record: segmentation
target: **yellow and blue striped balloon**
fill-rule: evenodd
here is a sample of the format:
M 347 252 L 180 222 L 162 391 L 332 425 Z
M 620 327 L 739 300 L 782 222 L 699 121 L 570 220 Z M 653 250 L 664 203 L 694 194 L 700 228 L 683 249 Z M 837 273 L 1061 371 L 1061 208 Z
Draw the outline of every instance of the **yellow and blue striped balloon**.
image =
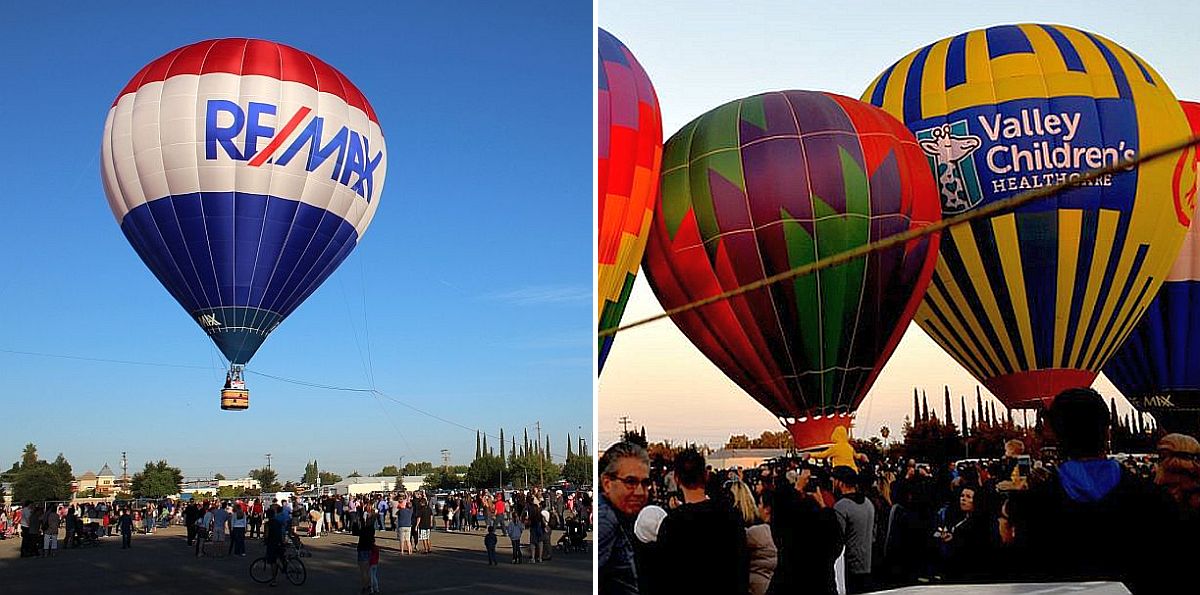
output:
M 1182 155 L 1143 164 L 1001 215 L 955 228 L 943 236 L 936 274 L 915 320 L 929 335 L 1010 407 L 1039 407 L 1065 388 L 1090 385 L 1101 367 L 1129 333 L 1155 295 L 1179 250 L 1189 222 L 1176 216 L 1178 202 L 1196 180 L 1191 168 L 1175 168 Z M 865 91 L 863 99 L 898 117 L 914 132 L 935 174 L 944 214 L 952 215 L 1076 176 L 1189 137 L 1191 129 L 1169 86 L 1148 64 L 1120 45 L 1098 35 L 1065 26 L 1022 24 L 991 27 L 947 38 L 914 51 L 885 70 Z

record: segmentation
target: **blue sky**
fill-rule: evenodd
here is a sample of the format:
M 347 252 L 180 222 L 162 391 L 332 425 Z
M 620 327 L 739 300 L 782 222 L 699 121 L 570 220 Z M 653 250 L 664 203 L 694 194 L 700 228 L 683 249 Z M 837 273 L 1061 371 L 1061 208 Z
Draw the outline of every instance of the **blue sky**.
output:
M 623 41 L 642 64 L 654 85 L 662 108 L 664 138 L 669 138 L 687 122 L 728 101 L 762 92 L 785 89 L 825 90 L 857 98 L 880 72 L 911 51 L 949 36 L 991 25 L 1032 22 L 1069 25 L 1106 36 L 1142 57 L 1163 76 L 1179 99 L 1200 100 L 1200 69 L 1196 69 L 1195 23 L 1200 20 L 1200 4 L 1177 2 L 1080 1 L 1062 2 L 1018 1 L 895 1 L 807 2 L 775 1 L 722 2 L 602 0 L 597 23 Z M 599 445 L 606 446 L 619 438 L 621 415 L 646 428 L 650 438 L 723 444 L 731 434 L 779 430 L 779 422 L 721 373 L 669 322 L 658 322 L 619 335 L 600 381 L 597 428 Z M 861 437 L 875 436 L 884 424 L 896 431 L 911 408 L 912 387 L 924 387 L 940 411 L 943 384 L 948 384 L 954 396 L 974 394 L 976 381 L 913 324 L 859 408 L 855 432 Z M 622 322 L 626 323 L 663 312 L 640 273 Z M 1122 412 L 1129 405 L 1102 375 L 1093 386 L 1107 396 L 1115 396 Z
M 110 5 L 23 3 L 8 7 L 0 31 L 1 121 L 9 141 L 0 148 L 0 192 L 6 212 L 0 263 L 0 371 L 7 403 L 0 440 L 0 465 L 9 466 L 26 442 L 35 442 L 46 459 L 62 451 L 79 473 L 109 463 L 115 469 L 127 450 L 132 471 L 163 457 L 192 477 L 217 472 L 233 477 L 265 464 L 264 452 L 284 478 L 299 478 L 307 459 L 339 474 L 376 471 L 385 464 L 440 459 L 441 448 L 463 465 L 474 456 L 474 428 L 517 435 L 540 420 L 560 459 L 568 432 L 591 434 L 593 137 L 592 9 L 584 3 L 540 3 L 534 7 L 479 2 L 455 9 L 424 3 L 377 3 L 368 8 L 302 1 L 280 6 L 239 2 L 127 2 Z M 97 162 L 105 116 L 117 92 L 145 64 L 176 47 L 215 37 L 255 37 L 281 42 L 312 53 L 342 71 L 372 101 L 387 139 L 389 171 L 378 213 L 359 247 L 321 287 L 273 333 L 247 370 L 332 387 L 376 388 L 387 396 L 311 387 L 250 373 L 251 409 L 241 413 L 222 412 L 217 405 L 224 363 L 208 338 L 150 274 L 123 237 L 105 201 Z M 61 356 L 160 364 L 138 365 Z

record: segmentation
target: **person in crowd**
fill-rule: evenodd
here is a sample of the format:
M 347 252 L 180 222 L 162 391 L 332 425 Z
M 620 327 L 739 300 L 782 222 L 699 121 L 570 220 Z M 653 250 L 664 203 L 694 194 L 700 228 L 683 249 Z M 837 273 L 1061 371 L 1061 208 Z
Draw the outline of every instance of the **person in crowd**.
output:
M 231 536 L 230 551 L 233 554 L 242 557 L 246 557 L 245 548 L 245 540 L 249 518 L 244 509 L 242 503 L 235 504 L 232 516 L 230 520 L 230 532 Z
M 78 529 L 78 519 L 75 506 L 68 506 L 64 520 L 65 528 L 64 545 L 64 549 L 73 547 L 73 541 Z M 0 528 L 0 536 L 4 533 Z
M 196 523 L 203 514 L 200 510 L 195 500 L 189 502 L 188 506 L 184 509 L 184 521 L 187 533 L 187 543 L 189 547 L 193 545 L 198 533 L 198 526 Z
M 546 529 L 546 525 L 540 509 L 540 505 L 533 501 L 530 501 L 527 508 L 527 514 L 525 515 L 528 520 L 530 537 L 531 555 L 531 559 L 533 563 L 541 563 L 543 551 L 542 548 Z
M 122 544 L 121 549 L 131 549 L 131 538 L 133 530 L 133 520 L 131 512 L 129 508 L 122 509 L 118 522 L 119 529 L 122 539 Z
M 968 583 L 985 582 L 988 578 L 988 572 L 995 562 L 994 549 L 993 522 L 981 488 L 967 485 L 960 488 L 956 512 L 947 515 L 946 522 L 935 534 L 935 538 L 940 539 L 943 545 L 946 577 L 949 581 Z
M 706 492 L 708 477 L 704 457 L 694 449 L 687 449 L 674 456 L 673 468 L 683 496 L 679 504 L 669 511 L 658 532 L 658 543 L 662 556 L 664 571 L 672 577 L 672 586 L 680 592 L 689 593 L 715 592 L 735 595 L 748 593 L 749 569 L 744 526 L 741 519 L 732 509 L 727 498 L 713 499 Z M 694 568 L 703 568 L 704 572 L 694 572 Z
M 1146 542 L 1166 522 L 1153 492 L 1117 462 L 1106 457 L 1110 423 L 1110 412 L 1103 398 L 1091 388 L 1068 389 L 1054 398 L 1045 416 L 1058 444 L 1058 453 L 1065 460 L 1043 480 L 1030 479 L 1028 490 L 1016 491 L 1010 496 L 1008 510 L 1018 540 L 1022 542 L 1021 563 L 1036 580 L 1053 581 L 1113 580 L 1122 582 L 1135 593 L 1152 592 L 1151 560 Z
M 841 530 L 842 540 L 845 544 L 845 567 L 846 589 L 848 594 L 866 593 L 872 590 L 871 576 L 875 514 L 875 507 L 859 489 L 859 474 L 850 466 L 835 466 L 831 472 L 833 492 L 839 497 L 833 508 Z
M 648 489 L 651 484 L 649 458 L 644 448 L 631 442 L 620 442 L 608 448 L 599 463 L 601 490 L 598 506 L 597 534 L 598 574 L 598 590 L 601 595 L 635 595 L 639 593 L 638 578 L 633 542 L 633 522 L 647 502 Z
M 227 508 L 227 504 L 223 502 L 218 502 L 212 511 L 213 517 L 211 532 L 213 542 L 219 544 L 226 544 L 227 538 L 229 521 L 231 516 Z
M 487 534 L 484 538 L 484 543 L 488 558 L 488 565 L 493 566 L 498 565 L 496 558 L 496 550 L 498 539 L 495 533 L 495 526 L 489 526 Z
M 43 534 L 43 556 L 52 556 L 58 548 L 58 535 L 61 519 L 57 509 L 52 509 L 48 507 L 41 523 L 41 527 Z
M 543 562 L 551 560 L 552 556 L 552 549 L 553 539 L 552 541 L 553 526 L 552 522 L 553 516 L 550 509 L 554 504 L 551 502 L 545 502 L 541 507 L 540 513 L 542 520 L 542 525 L 544 528 L 542 535 L 542 544 L 541 553 Z
M 370 559 L 375 546 L 375 538 L 377 514 L 375 508 L 368 508 L 364 519 L 358 530 L 357 558 L 360 571 L 361 587 L 361 593 L 373 593 L 370 572 Z
M 423 547 L 423 551 L 426 555 L 431 553 L 431 534 L 433 527 L 433 521 L 434 517 L 433 512 L 432 505 L 427 497 L 422 496 L 421 503 L 418 514 L 418 521 L 415 526 L 417 531 L 417 543 L 419 549 Z
M 413 523 L 413 509 L 411 505 L 411 501 L 406 498 L 402 497 L 397 499 L 397 509 L 395 517 L 397 539 L 399 543 L 401 555 L 411 555 L 413 552 L 411 535 L 411 531 Z
M 512 564 L 520 564 L 524 561 L 521 551 L 521 540 L 524 527 L 523 526 L 521 515 L 515 515 L 508 525 L 507 534 L 510 539 L 513 550 Z
M 812 471 L 806 467 L 798 471 L 794 469 L 779 477 L 772 497 L 771 530 L 777 549 L 777 565 L 767 591 L 769 595 L 803 592 L 824 595 L 835 595 L 837 591 L 833 565 L 843 549 L 840 527 L 832 508 L 827 505 L 821 489 L 812 480 Z
M 277 582 L 278 571 L 284 555 L 286 525 L 282 519 L 281 508 L 280 504 L 273 504 L 264 511 L 264 521 L 266 525 L 265 534 L 265 544 L 266 548 L 265 557 L 267 562 L 272 568 L 271 586 L 275 586 Z
M 751 595 L 765 595 L 776 566 L 777 552 L 772 538 L 769 524 L 770 518 L 770 497 L 760 497 L 765 504 L 756 504 L 753 492 L 747 484 L 740 480 L 730 484 L 730 495 L 735 511 L 739 514 L 744 528 L 749 570 L 749 580 L 748 587 Z
M 196 522 L 197 526 L 195 548 L 195 554 L 198 558 L 204 555 L 203 543 L 211 538 L 214 522 L 213 508 L 215 505 L 206 502 L 200 507 L 204 512 Z

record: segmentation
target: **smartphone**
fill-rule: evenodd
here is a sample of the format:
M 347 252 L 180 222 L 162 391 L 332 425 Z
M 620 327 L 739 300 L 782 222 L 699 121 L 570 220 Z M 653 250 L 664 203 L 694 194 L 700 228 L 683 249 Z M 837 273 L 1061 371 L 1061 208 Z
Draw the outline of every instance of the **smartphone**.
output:
M 1017 466 L 1018 474 L 1022 477 L 1028 477 L 1032 466 L 1032 461 L 1030 455 L 1022 455 L 1017 457 Z

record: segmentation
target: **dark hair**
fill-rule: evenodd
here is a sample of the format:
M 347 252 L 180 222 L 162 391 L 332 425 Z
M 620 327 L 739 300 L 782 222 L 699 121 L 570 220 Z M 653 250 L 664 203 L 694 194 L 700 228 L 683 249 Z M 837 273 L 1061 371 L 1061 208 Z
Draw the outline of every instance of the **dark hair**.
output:
M 704 457 L 692 447 L 677 454 L 674 459 L 673 464 L 676 481 L 682 486 L 690 488 L 704 487 L 706 477 L 706 469 Z
M 1058 448 L 1064 458 L 1078 458 L 1099 456 L 1105 454 L 1108 435 L 1110 413 L 1102 397 L 1095 390 L 1088 388 L 1075 388 L 1064 391 L 1055 397 L 1048 411 L 1047 417 L 1050 427 L 1058 440 Z

